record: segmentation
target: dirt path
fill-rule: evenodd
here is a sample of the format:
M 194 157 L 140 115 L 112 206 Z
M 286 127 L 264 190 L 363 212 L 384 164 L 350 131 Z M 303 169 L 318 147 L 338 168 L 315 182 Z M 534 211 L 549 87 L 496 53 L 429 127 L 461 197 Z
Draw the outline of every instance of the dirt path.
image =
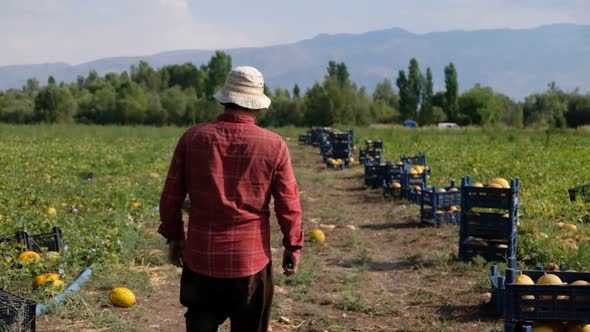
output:
M 304 212 L 304 232 L 309 233 L 313 228 L 334 224 L 334 229 L 324 228 L 328 242 L 324 245 L 308 243 L 303 251 L 301 272 L 295 277 L 287 279 L 280 275 L 278 264 L 282 252 L 279 247 L 281 236 L 275 220 L 273 234 L 276 294 L 273 306 L 272 331 L 501 331 L 499 322 L 493 316 L 485 291 L 487 280 L 485 267 L 457 263 L 454 254 L 458 237 L 457 226 L 437 228 L 419 227 L 419 211 L 417 207 L 406 202 L 392 202 L 383 199 L 379 190 L 369 190 L 363 184 L 361 167 L 337 171 L 326 169 L 316 148 L 291 145 L 292 159 L 300 186 L 302 207 Z M 139 295 L 139 306 L 126 314 L 126 318 L 135 321 L 141 331 L 184 331 L 183 308 L 178 304 L 179 272 L 172 267 L 154 267 L 150 272 L 153 293 Z M 225 324 L 220 331 L 229 331 Z

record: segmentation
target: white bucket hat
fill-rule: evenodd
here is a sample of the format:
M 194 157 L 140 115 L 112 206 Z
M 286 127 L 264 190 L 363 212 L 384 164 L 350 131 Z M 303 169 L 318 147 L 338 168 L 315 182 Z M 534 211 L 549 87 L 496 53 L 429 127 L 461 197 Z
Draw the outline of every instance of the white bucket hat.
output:
M 232 69 L 226 77 L 223 88 L 212 96 L 221 103 L 232 103 L 248 109 L 266 109 L 271 105 L 271 100 L 264 93 L 264 80 L 262 74 L 256 68 L 248 66 L 240 66 Z

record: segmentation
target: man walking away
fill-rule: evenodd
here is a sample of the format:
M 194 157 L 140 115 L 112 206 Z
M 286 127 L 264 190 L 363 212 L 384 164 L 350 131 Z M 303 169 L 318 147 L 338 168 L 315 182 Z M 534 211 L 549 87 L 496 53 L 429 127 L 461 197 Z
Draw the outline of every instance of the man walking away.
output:
M 284 247 L 282 267 L 287 277 L 297 272 L 303 239 L 298 189 L 287 146 L 280 136 L 255 125 L 255 119 L 262 109 L 267 109 L 272 101 L 264 94 L 264 82 L 262 74 L 255 67 L 235 67 L 227 76 L 223 88 L 213 96 L 225 106 L 225 112 L 212 122 L 193 126 L 185 132 L 176 146 L 160 202 L 161 224 L 158 231 L 168 240 L 170 263 L 182 268 L 180 302 L 188 309 L 185 315 L 187 332 L 217 332 L 219 325 L 229 318 L 232 332 L 264 332 L 268 330 L 273 292 L 270 235 L 270 198 L 274 197 L 274 208 L 283 236 L 282 243 Z M 183 225 L 181 208 L 187 192 L 191 202 L 187 233 Z

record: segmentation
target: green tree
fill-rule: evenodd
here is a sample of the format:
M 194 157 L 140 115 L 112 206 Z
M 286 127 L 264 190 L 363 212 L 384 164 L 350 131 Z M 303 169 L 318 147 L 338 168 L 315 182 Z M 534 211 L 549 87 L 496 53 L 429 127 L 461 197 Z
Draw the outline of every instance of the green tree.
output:
M 231 71 L 232 67 L 232 61 L 231 56 L 221 51 L 216 51 L 215 55 L 211 58 L 206 67 L 202 68 L 205 72 L 205 85 L 204 89 L 206 98 L 211 99 L 214 93 L 222 87 L 225 81 L 227 74 Z
M 146 116 L 147 100 L 144 90 L 140 85 L 133 81 L 127 81 L 122 83 L 119 91 L 118 89 L 116 119 L 117 123 L 126 124 L 140 124 L 144 122 Z
M 448 119 L 452 121 L 456 121 L 457 119 L 458 107 L 459 109 L 458 100 L 459 89 L 458 82 L 458 77 L 456 69 L 453 63 L 451 63 L 444 68 L 445 78 L 445 101 L 444 110 L 447 115 Z
M 304 118 L 304 123 L 309 126 L 331 126 L 334 122 L 334 104 L 327 92 L 322 86 L 317 83 L 312 86 L 312 88 L 308 90 L 304 98 L 305 109 Z
M 434 94 L 433 89 L 433 81 L 432 72 L 429 66 L 426 71 L 425 79 L 423 83 L 423 86 L 421 98 L 421 104 L 419 120 L 421 124 L 426 125 L 431 124 L 436 122 L 433 115 L 433 98 Z
M 167 114 L 167 118 L 169 123 L 170 124 L 182 125 L 186 110 L 186 96 L 178 85 L 164 90 L 161 95 L 161 102 L 163 107 Z
M 401 119 L 402 121 L 411 118 L 411 109 L 409 99 L 409 87 L 408 80 L 404 71 L 400 70 L 398 73 L 398 77 L 396 81 L 397 86 L 399 91 L 399 107 Z
M 413 119 L 418 120 L 418 111 L 420 103 L 420 99 L 422 94 L 422 84 L 423 80 L 422 76 L 420 72 L 418 61 L 413 57 L 410 61 L 410 65 L 408 71 L 408 86 L 407 93 L 408 91 L 407 107 L 408 107 L 407 111 L 409 116 Z
M 40 90 L 35 99 L 35 105 L 34 109 L 35 119 L 39 121 L 51 123 L 63 123 L 72 122 L 77 109 L 77 105 L 68 88 L 59 87 L 55 85 L 55 80 L 51 81 L 52 77 L 50 76 L 49 85 Z
M 481 87 L 477 85 L 473 88 L 467 91 L 460 96 L 458 102 L 460 111 L 457 115 L 457 119 L 461 125 L 474 125 L 483 126 L 496 125 L 502 122 L 504 114 L 506 110 L 501 98 L 495 94 L 493 90 L 489 87 Z

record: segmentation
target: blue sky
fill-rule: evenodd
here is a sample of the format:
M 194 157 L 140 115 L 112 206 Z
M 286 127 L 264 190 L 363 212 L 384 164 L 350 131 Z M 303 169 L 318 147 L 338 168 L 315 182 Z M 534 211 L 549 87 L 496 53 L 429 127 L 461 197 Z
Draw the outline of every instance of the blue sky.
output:
M 496 28 L 525 28 L 554 23 L 590 24 L 590 0 L 367 0 L 363 1 L 309 0 L 282 1 L 278 0 L 230 0 L 226 1 L 176 0 L 0 0 L 0 65 L 31 63 L 60 62 L 76 64 L 108 56 L 143 55 L 178 49 L 219 49 L 250 46 L 261 46 L 292 42 L 313 37 L 320 33 L 361 32 L 398 27 L 417 33 L 461 29 L 466 30 Z

